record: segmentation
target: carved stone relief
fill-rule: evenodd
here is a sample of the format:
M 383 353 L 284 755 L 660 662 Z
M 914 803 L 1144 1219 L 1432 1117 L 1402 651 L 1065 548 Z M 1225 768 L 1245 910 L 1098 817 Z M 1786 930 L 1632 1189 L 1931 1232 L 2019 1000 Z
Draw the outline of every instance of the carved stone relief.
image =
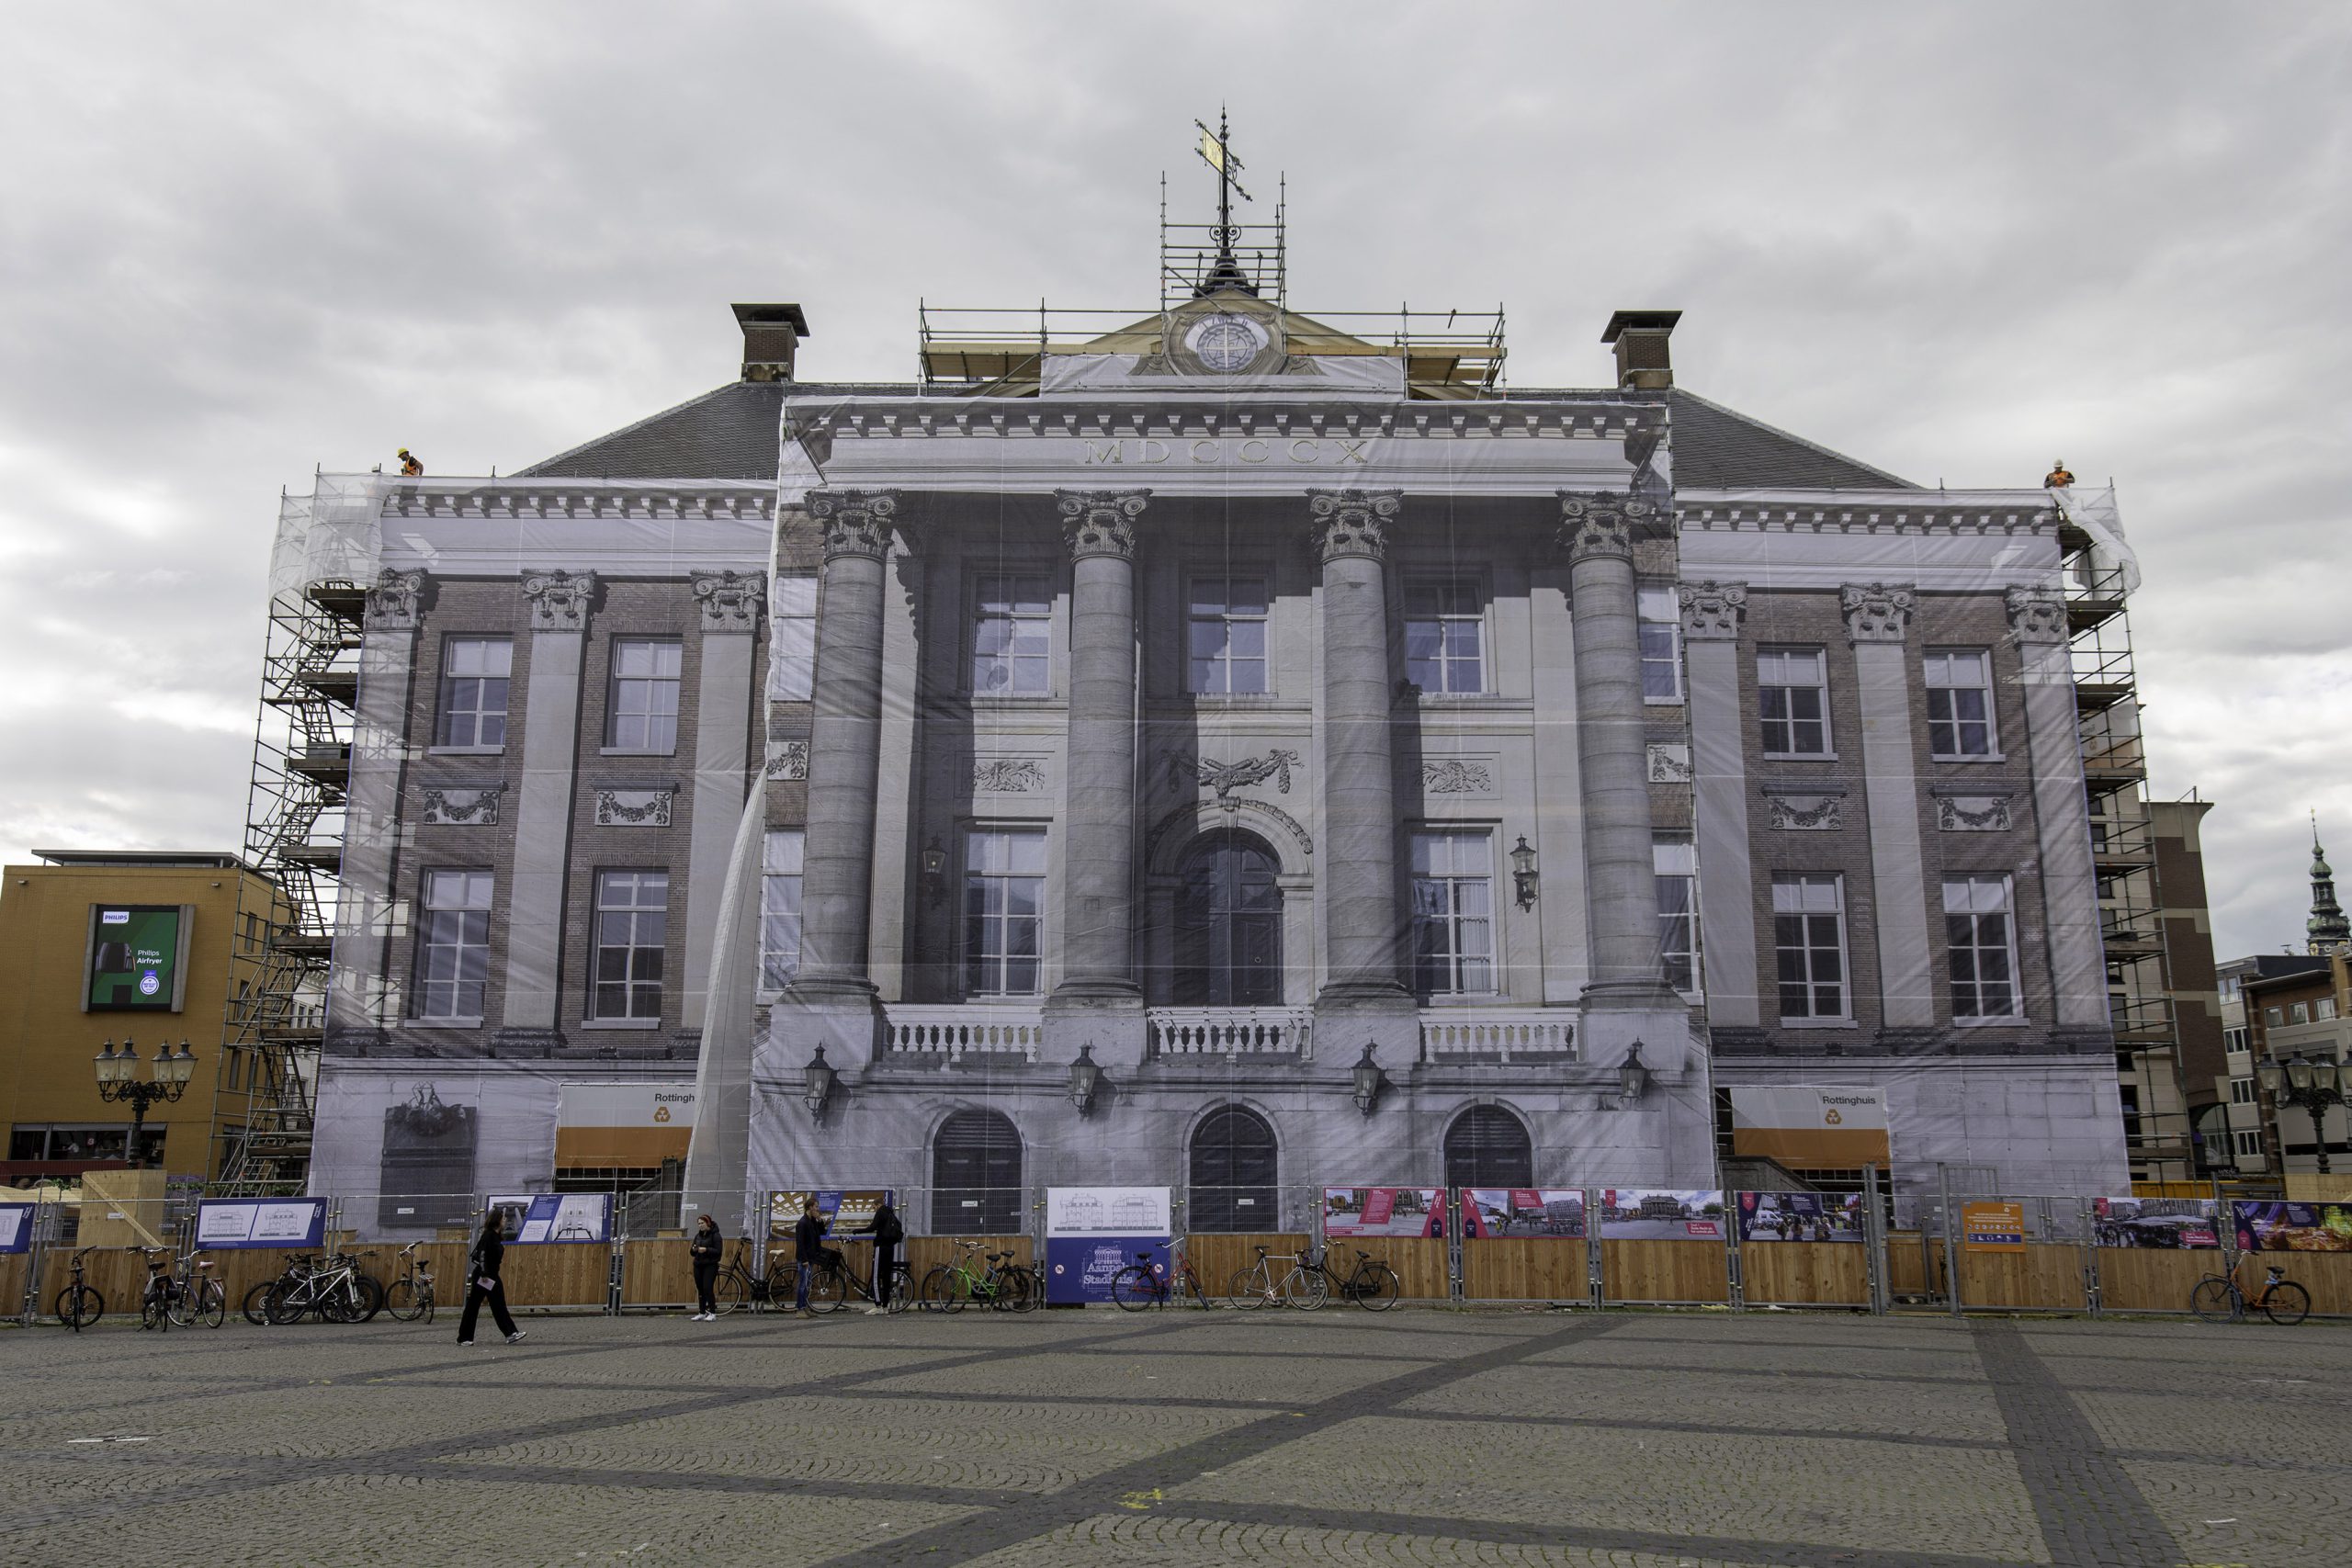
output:
M 1683 743 L 1650 743 L 1647 747 L 1647 780 L 1652 783 L 1673 784 L 1689 784 L 1692 782 L 1692 768 L 1690 746 Z
M 1401 513 L 1401 491 L 1309 490 L 1307 496 L 1321 561 L 1351 556 L 1383 559 L 1387 527 Z
M 1939 829 L 1947 832 L 2007 830 L 2013 826 L 2007 795 L 1938 795 L 1936 802 Z
M 668 828 L 672 822 L 674 789 L 668 786 L 650 787 L 606 787 L 596 790 L 595 821 L 598 826 Z
M 1679 586 L 1678 592 L 1684 638 L 1691 641 L 1736 640 L 1745 610 L 1747 591 L 1746 583 L 1705 581 Z
M 1045 790 L 1046 783 L 1045 772 L 1039 761 L 1025 758 L 976 759 L 973 765 L 972 789 L 977 794 L 1033 793 Z
M 801 781 L 808 778 L 810 743 L 805 739 L 768 741 L 765 776 L 771 780 Z
M 1767 795 L 1770 828 L 1775 829 L 1796 830 L 1816 830 L 1836 829 L 1842 826 L 1843 795 L 1833 794 L 1775 794 Z
M 555 570 L 528 573 L 523 578 L 522 590 L 529 604 L 531 626 L 534 631 L 583 631 L 598 578 L 594 570 L 572 571 Z
M 860 556 L 879 561 L 888 555 L 892 525 L 899 504 L 897 493 L 889 491 L 823 490 L 808 492 L 805 502 L 810 514 L 823 528 L 824 556 L 829 560 L 837 556 Z
M 1916 592 L 1907 585 L 1867 584 L 1847 584 L 1841 588 L 1840 599 L 1850 643 L 1901 643 L 1905 639 L 1916 602 Z
M 1246 757 L 1231 764 L 1209 759 L 1195 759 L 1182 752 L 1170 752 L 1166 762 L 1171 777 L 1180 786 L 1188 782 L 1214 790 L 1222 801 L 1237 789 L 1274 778 L 1279 794 L 1291 792 L 1291 769 L 1301 764 L 1296 751 L 1276 748 L 1261 758 Z
M 365 626 L 368 630 L 413 631 L 418 628 L 422 595 L 425 579 L 423 570 L 400 571 L 388 568 L 381 570 L 375 583 L 367 592 L 365 603 Z
M 1122 559 L 1133 559 L 1136 543 L 1136 523 L 1147 507 L 1150 491 L 1057 491 L 1054 493 L 1073 557 L 1110 556 Z
M 2065 640 L 2068 635 L 2065 605 L 2058 595 L 2045 591 L 2012 587 L 2005 593 L 2005 604 L 2016 640 L 2025 643 L 2052 643 Z
M 420 790 L 420 818 L 423 823 L 439 825 L 495 826 L 500 818 L 500 798 L 504 786 L 502 783 L 478 786 L 439 786 Z
M 1432 759 L 1422 761 L 1422 782 L 1425 792 L 1434 794 L 1490 794 L 1494 786 L 1490 769 L 1485 762 L 1453 759 Z
M 757 629 L 764 595 L 764 582 L 761 575 L 727 570 L 715 573 L 695 573 L 692 579 L 693 591 L 701 606 L 701 629 L 705 632 L 753 632 Z

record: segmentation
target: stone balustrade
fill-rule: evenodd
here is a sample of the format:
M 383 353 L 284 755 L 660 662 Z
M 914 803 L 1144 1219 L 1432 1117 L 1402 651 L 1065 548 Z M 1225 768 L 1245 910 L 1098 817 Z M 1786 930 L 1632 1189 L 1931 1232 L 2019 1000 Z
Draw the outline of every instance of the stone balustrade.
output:
M 1147 1013 L 1151 1055 L 1156 1057 L 1254 1055 L 1282 1055 L 1312 1059 L 1312 1008 L 1263 1007 L 1260 1008 L 1152 1008 Z
M 1422 1060 L 1433 1063 L 1474 1057 L 1509 1062 L 1514 1059 L 1574 1057 L 1573 1010 L 1563 1009 L 1485 1008 L 1423 1011 L 1419 1015 Z
M 933 1005 L 886 1003 L 885 1055 L 893 1058 L 933 1056 L 950 1062 L 971 1054 L 1018 1055 L 1032 1064 L 1038 1059 L 1043 1038 L 1043 1010 L 1040 1005 L 1006 1007 L 974 1004 Z

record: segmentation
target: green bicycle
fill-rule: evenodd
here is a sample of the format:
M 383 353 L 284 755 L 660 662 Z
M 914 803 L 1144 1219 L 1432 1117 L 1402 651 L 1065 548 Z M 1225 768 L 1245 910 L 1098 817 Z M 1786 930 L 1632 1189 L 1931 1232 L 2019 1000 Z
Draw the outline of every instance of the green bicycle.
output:
M 963 1242 L 964 1260 L 933 1268 L 923 1279 L 921 1305 L 927 1312 L 957 1313 L 969 1303 L 1023 1313 L 1038 1305 L 1043 1294 L 1038 1279 L 1032 1270 L 1012 1261 L 1013 1252 L 987 1253 L 985 1272 L 975 1272 L 970 1260 L 981 1251 L 979 1242 Z

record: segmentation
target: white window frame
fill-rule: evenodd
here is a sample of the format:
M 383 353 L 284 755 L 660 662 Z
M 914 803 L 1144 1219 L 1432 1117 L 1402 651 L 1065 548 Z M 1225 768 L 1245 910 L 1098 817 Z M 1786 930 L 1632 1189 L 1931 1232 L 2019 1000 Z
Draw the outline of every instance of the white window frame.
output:
M 1185 691 L 1193 696 L 1264 696 L 1272 693 L 1271 643 L 1272 587 L 1269 573 L 1241 569 L 1188 573 L 1185 585 L 1183 657 Z M 1210 657 L 1209 663 L 1223 674 L 1223 685 L 1203 685 L 1194 668 L 1194 628 L 1207 624 L 1226 627 L 1224 649 Z M 1234 626 L 1256 625 L 1261 652 L 1237 660 L 1231 656 Z M 1260 609 L 1236 613 L 1232 587 L 1237 582 L 1256 585 Z M 1255 689 L 1236 687 L 1231 683 L 1235 665 L 1257 665 L 1261 682 Z M 1198 611 L 1205 584 L 1217 584 L 1217 612 L 1204 615 Z
M 1428 572 L 1408 575 L 1403 588 L 1402 607 L 1406 638 L 1407 676 L 1424 694 L 1441 696 L 1482 695 L 1494 692 L 1487 612 L 1489 597 L 1484 581 L 1475 574 Z M 1437 642 L 1434 659 L 1416 661 L 1410 652 L 1412 631 L 1416 624 L 1434 627 Z M 1453 649 L 1454 628 L 1467 627 L 1475 645 L 1465 657 Z M 1415 664 L 1434 669 L 1435 683 L 1414 677 Z
M 2308 1004 L 2304 1001 L 2297 1001 L 2288 1004 L 2289 1026 L 2303 1024 L 2310 1021 Z
M 1850 960 L 1843 875 L 1836 873 L 1786 873 L 1776 875 L 1772 883 L 1775 947 L 1775 987 L 1781 1024 L 1792 1027 L 1840 1026 L 1852 1022 L 1855 989 Z M 1782 941 L 1781 920 L 1790 919 L 1805 921 L 1801 942 L 1792 949 L 1806 954 L 1804 978 L 1799 983 L 1806 993 L 1807 1011 L 1789 1013 L 1777 956 L 1792 946 Z M 1824 981 L 1815 971 L 1815 955 L 1829 949 L 1815 941 L 1811 922 L 1825 916 L 1834 920 L 1837 978 Z M 1838 989 L 1838 1011 L 1815 1010 L 1819 990 L 1833 984 Z
M 2233 1077 L 2229 1081 L 2230 1103 L 2236 1105 L 2251 1105 L 2256 1103 L 2254 1079 L 2245 1077 Z
M 1055 574 L 1045 567 L 1010 568 L 973 573 L 969 598 L 964 676 L 967 690 L 975 696 L 993 698 L 1046 698 L 1053 695 L 1053 626 L 1056 592 Z M 1011 638 L 1004 655 L 996 660 L 1008 670 L 1008 683 L 1002 686 L 983 685 L 980 677 L 980 637 L 983 626 L 993 622 L 1007 626 Z M 1018 636 L 1024 626 L 1035 626 L 1039 650 L 1034 655 L 1017 655 Z M 1006 608 L 997 612 L 983 608 L 991 584 L 1012 584 L 1011 591 L 999 597 Z M 1032 667 L 1037 682 L 1033 688 L 1019 683 L 1023 667 Z M 1023 590 L 1034 584 L 1039 591 L 1033 599 L 1026 598 Z
M 448 636 L 443 641 L 434 750 L 492 754 L 504 750 L 512 702 L 513 637 L 466 634 Z M 458 720 L 468 720 L 471 739 L 455 739 Z M 500 689 L 494 709 L 486 700 L 486 689 L 494 681 Z M 481 738 L 485 728 L 494 722 L 497 739 L 486 741 Z M 480 669 L 459 669 L 460 663 L 479 663 Z M 471 650 L 482 650 L 477 658 Z
M 1982 648 L 1944 648 L 1928 649 L 1922 660 L 1928 730 L 1931 757 L 1936 761 L 1969 762 L 2001 761 L 1992 651 Z M 1951 677 L 1955 660 L 1974 660 L 1980 679 L 1973 682 L 1957 682 Z M 1974 693 L 1982 699 L 1982 717 L 1962 717 L 1958 711 L 1962 694 Z M 1982 749 L 1972 751 L 1966 748 L 1967 731 L 1971 727 L 1982 727 Z M 1939 694 L 1944 698 L 1948 713 L 1940 719 L 1936 713 Z M 1939 730 L 1948 730 L 1953 746 L 1939 745 Z
M 795 976 L 802 955 L 802 898 L 806 830 L 795 828 L 767 830 L 763 837 L 759 955 L 759 992 L 765 997 L 780 993 Z
M 978 824 L 966 830 L 964 850 L 963 900 L 958 918 L 962 934 L 961 973 L 965 996 L 971 998 L 1035 996 L 1044 992 L 1047 943 L 1046 900 L 1049 846 L 1045 827 L 1032 824 Z M 1025 924 L 1031 939 L 1029 953 L 1020 953 L 1015 937 Z M 1016 894 L 1026 891 L 1030 911 L 1020 912 Z M 1017 969 L 1024 964 L 1031 971 L 1023 984 Z
M 819 585 L 819 579 L 811 576 L 779 576 L 775 580 L 769 668 L 769 694 L 771 701 L 801 702 L 812 700 Z
M 1757 649 L 1756 666 L 1758 693 L 1759 737 L 1765 757 L 1794 759 L 1834 759 L 1836 755 L 1830 707 L 1827 650 L 1821 647 L 1767 647 Z M 1817 719 L 1795 717 L 1793 696 L 1786 700 L 1787 713 L 1777 718 L 1770 715 L 1770 693 L 1791 693 L 1814 692 L 1818 708 Z M 1779 750 L 1772 745 L 1772 725 L 1786 726 L 1785 739 L 1792 747 L 1798 739 L 1797 725 L 1818 723 L 1821 745 L 1815 750 Z M 1812 660 L 1814 679 L 1809 682 L 1767 677 L 1792 677 L 1800 672 L 1791 668 L 1790 660 Z
M 1682 670 L 1681 615 L 1678 590 L 1671 586 L 1640 588 L 1637 597 L 1637 648 L 1645 704 L 1652 705 L 1675 705 L 1686 700 Z M 1669 691 L 1652 691 L 1652 675 L 1662 669 Z
M 629 755 L 675 755 L 683 698 L 683 642 L 675 637 L 615 637 L 609 658 L 605 753 Z M 648 674 L 625 673 L 623 666 L 628 654 L 641 648 L 656 651 L 655 672 Z M 624 721 L 643 723 L 642 741 L 635 744 L 621 739 Z M 671 703 L 665 714 L 655 701 L 624 700 L 640 697 L 653 699 L 666 686 Z M 663 662 L 675 664 L 674 671 L 663 673 L 660 667 Z M 672 657 L 665 660 L 658 656 L 666 649 Z
M 589 1022 L 625 1027 L 658 1027 L 667 998 L 670 873 L 659 867 L 598 868 L 593 874 L 593 913 L 585 1017 Z M 623 976 L 616 981 L 603 980 L 604 954 L 609 951 L 627 953 Z M 605 1010 L 602 990 L 612 984 L 622 987 L 621 1006 L 618 1011 Z M 639 954 L 650 953 L 659 960 L 653 978 L 641 978 Z M 661 903 L 645 903 L 646 878 L 660 877 Z M 660 917 L 660 929 L 653 941 L 645 941 L 644 919 L 650 915 Z M 630 878 L 626 901 L 621 897 L 620 878 Z M 608 934 L 625 935 L 628 941 L 608 942 Z
M 489 964 L 491 912 L 494 903 L 494 874 L 489 868 L 426 868 L 420 877 L 414 964 L 414 1021 L 446 1025 L 479 1024 L 484 1017 Z M 428 979 L 436 953 L 451 953 L 452 978 Z M 464 978 L 468 958 L 476 957 L 482 972 L 478 981 Z M 469 1012 L 460 1006 L 470 987 L 475 1007 Z
M 2336 1004 L 2334 998 L 2318 998 L 2313 1003 L 2313 1021 L 2325 1021 L 2335 1020 L 2337 1015 Z
M 2256 1130 L 2237 1130 L 2234 1134 L 2235 1145 L 2234 1152 L 2237 1156 L 2259 1158 L 2264 1156 L 2260 1132 Z
M 1687 840 L 1659 840 L 1653 845 L 1654 884 L 1657 903 L 1660 964 L 1668 983 L 1686 998 L 1695 998 L 1704 993 L 1694 843 Z M 1679 960 L 1687 969 L 1687 983 L 1677 984 L 1676 965 Z M 1670 897 L 1679 883 L 1682 909 L 1670 908 Z
M 2019 974 L 2013 880 L 2006 874 L 1947 875 L 1942 884 L 1942 906 L 1946 926 L 1948 999 L 1956 1026 L 1965 1027 L 2019 1023 L 2024 1021 L 2024 1002 Z M 1986 984 L 1980 968 L 1987 954 L 1997 954 L 2006 969 L 2006 979 L 1990 984 L 2006 984 L 2008 993 L 2007 1010 L 1996 1012 L 1982 1010 Z M 2000 917 L 2001 937 L 1997 944 L 1983 941 L 1983 919 L 1990 914 Z M 1964 983 L 1958 976 L 1958 955 L 1964 951 L 1972 955 L 1972 977 Z M 1973 988 L 1975 1011 L 1962 1012 L 1963 984 Z M 1968 941 L 1955 942 L 1955 922 L 1965 922 Z
M 1491 828 L 1472 825 L 1418 828 L 1412 832 L 1409 866 L 1412 891 L 1411 949 L 1415 989 L 1431 996 L 1458 997 L 1494 996 L 1499 992 L 1499 915 L 1495 894 L 1495 835 Z M 1444 934 L 1442 951 L 1425 962 L 1422 932 L 1435 927 Z M 1462 862 L 1461 850 L 1475 845 L 1484 868 Z M 1425 984 L 1426 978 L 1442 979 L 1443 984 Z

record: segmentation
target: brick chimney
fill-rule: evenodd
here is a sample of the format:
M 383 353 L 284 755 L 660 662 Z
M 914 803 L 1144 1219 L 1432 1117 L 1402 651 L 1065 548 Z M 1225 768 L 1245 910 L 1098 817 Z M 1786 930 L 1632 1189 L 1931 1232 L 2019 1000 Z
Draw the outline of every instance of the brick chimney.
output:
M 1668 341 L 1681 314 L 1680 310 L 1618 310 L 1611 315 L 1601 341 L 1615 347 L 1619 388 L 1626 389 L 1666 389 L 1674 385 Z
M 741 379 L 750 383 L 792 380 L 797 344 L 810 333 L 803 310 L 797 303 L 738 303 L 731 306 L 743 335 Z

